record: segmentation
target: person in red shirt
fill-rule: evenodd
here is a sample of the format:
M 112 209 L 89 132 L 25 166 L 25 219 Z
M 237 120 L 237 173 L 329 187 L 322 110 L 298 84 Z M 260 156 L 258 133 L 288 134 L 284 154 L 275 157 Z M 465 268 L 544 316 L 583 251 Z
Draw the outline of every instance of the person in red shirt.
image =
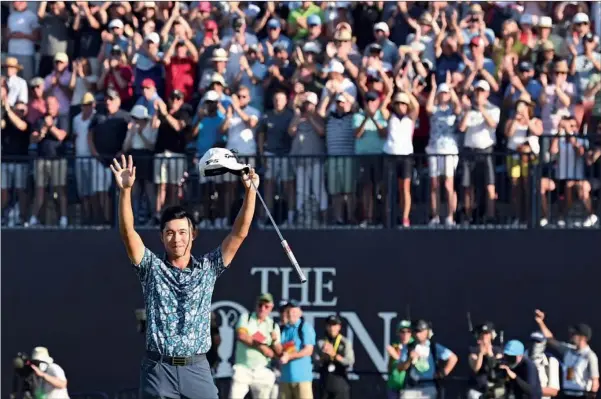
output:
M 194 91 L 194 83 L 196 75 L 196 66 L 199 58 L 197 49 L 193 43 L 187 38 L 182 36 L 178 36 L 172 42 L 163 59 L 166 71 L 165 88 L 165 93 L 163 98 L 168 98 L 176 89 L 183 93 L 185 102 L 190 101 Z
M 99 89 L 105 91 L 111 89 L 117 91 L 121 99 L 122 109 L 129 110 L 133 105 L 133 87 L 134 77 L 132 69 L 128 63 L 127 58 L 120 47 L 117 45 L 112 48 L 109 58 L 104 60 L 104 67 L 98 81 Z

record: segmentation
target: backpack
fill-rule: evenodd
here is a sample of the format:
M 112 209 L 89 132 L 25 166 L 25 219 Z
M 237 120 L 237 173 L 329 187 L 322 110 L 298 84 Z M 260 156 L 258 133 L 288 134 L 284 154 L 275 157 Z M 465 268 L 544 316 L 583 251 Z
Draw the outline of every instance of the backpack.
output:
M 298 329 L 298 333 L 300 341 L 300 350 L 302 350 L 304 348 L 305 344 L 305 339 L 303 331 L 304 323 L 305 322 L 304 317 L 301 316 L 300 321 L 300 323 Z

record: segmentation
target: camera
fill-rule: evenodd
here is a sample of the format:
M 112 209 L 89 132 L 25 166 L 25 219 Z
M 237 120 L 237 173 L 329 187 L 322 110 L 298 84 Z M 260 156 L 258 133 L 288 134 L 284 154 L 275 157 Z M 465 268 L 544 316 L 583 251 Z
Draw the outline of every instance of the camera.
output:
M 30 366 L 34 365 L 42 371 L 46 371 L 48 367 L 47 363 L 37 360 L 31 359 L 27 354 L 23 352 L 19 352 L 13 360 L 13 366 L 16 373 L 23 378 L 27 377 L 33 373 L 33 368 Z

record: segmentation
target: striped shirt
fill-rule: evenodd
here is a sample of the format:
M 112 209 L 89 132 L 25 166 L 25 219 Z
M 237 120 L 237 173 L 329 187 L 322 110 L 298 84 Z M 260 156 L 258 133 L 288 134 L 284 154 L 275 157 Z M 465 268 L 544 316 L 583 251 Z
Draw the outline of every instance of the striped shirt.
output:
M 326 137 L 327 151 L 328 155 L 350 155 L 355 153 L 355 138 L 353 124 L 353 113 L 351 112 L 342 115 L 332 112 L 328 117 L 326 124 Z
M 581 180 L 585 179 L 585 161 L 584 157 L 579 155 L 570 140 L 571 134 L 562 132 L 559 133 L 559 150 L 557 167 L 557 178 L 560 180 Z M 588 148 L 588 140 L 581 138 L 576 138 L 577 144 Z

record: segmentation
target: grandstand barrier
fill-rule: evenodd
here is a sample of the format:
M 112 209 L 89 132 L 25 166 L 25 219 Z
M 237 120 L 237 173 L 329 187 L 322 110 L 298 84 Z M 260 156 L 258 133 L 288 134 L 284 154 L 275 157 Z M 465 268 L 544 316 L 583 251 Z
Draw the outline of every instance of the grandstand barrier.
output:
M 385 371 L 387 359 L 385 348 L 393 337 L 395 325 L 410 307 L 411 317 L 431 320 L 437 341 L 456 352 L 461 360 L 452 377 L 467 376 L 467 348 L 473 343 L 464 317 L 469 310 L 475 323 L 491 319 L 507 338 L 526 338 L 535 327 L 533 309 L 542 308 L 547 311 L 550 327 L 559 338 L 567 338 L 568 325 L 586 321 L 594 331 L 601 331 L 601 313 L 593 311 L 599 302 L 600 269 L 598 251 L 601 234 L 600 230 L 474 230 L 448 231 L 412 230 L 384 230 L 286 231 L 285 235 L 308 279 L 306 284 L 300 285 L 273 231 L 255 231 L 250 234 L 232 265 L 217 282 L 213 296 L 213 309 L 218 319 L 222 343 L 219 349 L 220 363 L 216 371 L 216 378 L 230 378 L 235 344 L 233 326 L 240 314 L 249 309 L 260 292 L 270 291 L 276 299 L 295 298 L 301 302 L 306 319 L 315 325 L 318 335 L 324 332 L 324 318 L 337 312 L 344 321 L 343 333 L 353 341 L 357 360 L 355 368 L 360 373 Z M 140 285 L 129 263 L 118 233 L 112 230 L 48 231 L 28 229 L 2 231 L 2 298 L 3 304 L 2 369 L 11 371 L 13 355 L 40 345 L 48 347 L 53 357 L 66 371 L 73 392 L 99 391 L 112 393 L 138 384 L 140 362 L 144 353 L 144 337 L 136 331 L 135 309 L 143 307 Z M 226 231 L 202 231 L 195 242 L 194 254 L 201 254 L 219 245 L 226 235 Z M 158 231 L 149 230 L 140 232 L 146 246 L 159 254 L 162 250 Z M 353 382 L 355 391 L 363 392 L 376 384 L 377 377 L 362 374 Z M 2 375 L 4 385 L 10 384 L 10 371 Z M 593 349 L 599 352 L 598 340 L 592 339 Z
M 412 202 L 410 216 L 412 228 L 426 227 L 432 215 L 430 206 L 432 187 L 437 196 L 441 223 L 438 227 L 444 227 L 444 217 L 448 214 L 447 197 L 443 181 L 434 186 L 429 171 L 429 155 L 416 154 L 408 156 L 360 155 L 331 157 L 327 156 L 241 157 L 242 161 L 255 165 L 264 182 L 259 189 L 273 199 L 273 213 L 278 224 L 287 221 L 288 210 L 295 210 L 297 216 L 290 227 L 306 229 L 367 227 L 374 228 L 396 227 L 402 220 L 398 177 L 409 177 Z M 486 183 L 489 159 L 487 155 L 460 154 L 453 181 L 458 202 L 455 218 L 459 225 L 480 228 L 538 228 L 543 217 L 553 224 L 561 219 L 567 222 L 565 227 L 582 227 L 588 214 L 575 190 L 570 198 L 573 205 L 562 215 L 566 191 L 565 184 L 558 180 L 567 178 L 588 182 L 594 214 L 601 215 L 601 161 L 592 162 L 592 150 L 572 161 L 568 139 L 559 139 L 558 154 L 547 153 L 554 140 L 551 136 L 540 139 L 541 156 L 536 156 L 507 151 L 496 152 L 489 155 L 495 182 L 494 218 L 487 211 L 487 196 Z M 67 214 L 70 228 L 108 228 L 116 226 L 116 194 L 107 159 L 104 164 L 93 158 L 70 155 L 61 160 L 51 159 L 3 157 L 3 164 L 18 163 L 25 165 L 28 173 L 28 205 L 26 221 L 32 213 L 37 171 L 66 176 Z M 162 167 L 175 171 L 179 179 L 176 191 L 177 202 L 189 208 L 198 221 L 229 217 L 230 225 L 241 203 L 242 187 L 238 186 L 229 193 L 222 183 L 223 177 L 216 179 L 201 179 L 198 175 L 194 153 L 189 153 L 186 161 L 180 159 L 138 156 L 135 160 L 138 166 L 138 181 L 155 183 L 155 176 Z M 133 203 L 137 224 L 141 227 L 155 227 L 156 189 L 152 192 L 140 190 L 135 193 Z M 41 227 L 55 228 L 59 224 L 61 191 L 51 186 L 46 191 L 39 218 Z M 4 227 L 20 227 L 15 221 L 19 219 L 18 193 L 11 191 L 10 204 L 4 215 Z M 470 169 L 474 190 L 471 216 L 466 214 L 464 178 Z M 337 223 L 334 207 L 334 194 L 340 194 L 344 200 L 343 223 Z M 588 148 L 594 148 L 593 142 L 584 136 L 577 139 Z M 546 190 L 548 180 L 554 180 L 554 190 Z M 411 173 L 401 176 L 406 165 L 411 165 Z M 204 228 L 220 228 L 221 224 L 210 224 Z M 268 180 L 272 182 L 270 194 L 266 190 Z M 366 226 L 359 223 L 367 219 L 373 222 Z M 542 204 L 548 209 L 547 215 L 543 214 Z M 295 198 L 289 195 L 291 189 L 296 192 Z M 107 192 L 106 196 L 89 194 Z M 367 211 L 373 202 L 373 212 Z M 473 167 L 466 169 L 466 162 Z M 436 158 L 442 162 L 442 155 Z

